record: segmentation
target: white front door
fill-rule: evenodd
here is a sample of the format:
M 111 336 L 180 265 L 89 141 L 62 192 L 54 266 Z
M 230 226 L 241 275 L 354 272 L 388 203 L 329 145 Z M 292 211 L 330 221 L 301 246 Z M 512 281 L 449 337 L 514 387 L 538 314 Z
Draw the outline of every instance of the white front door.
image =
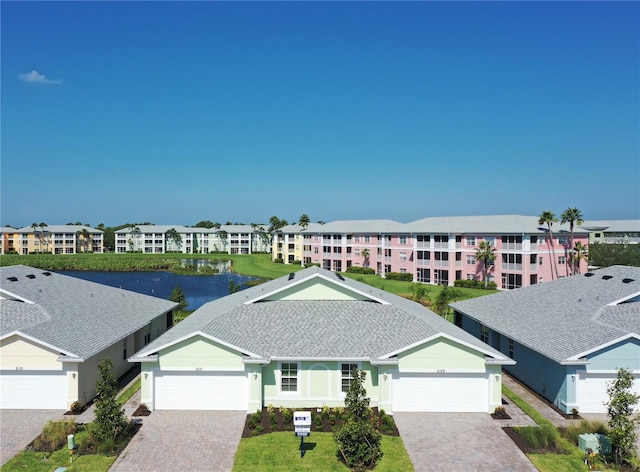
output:
M 158 372 L 153 375 L 155 379 L 154 392 L 154 409 L 161 410 L 241 410 L 248 411 L 248 388 L 247 373 L 243 372 Z
M 0 376 L 0 409 L 66 409 L 68 396 L 68 381 L 65 372 L 59 371 L 1 371 Z
M 489 412 L 489 384 L 487 374 L 456 374 L 394 373 L 392 381 L 392 412 Z

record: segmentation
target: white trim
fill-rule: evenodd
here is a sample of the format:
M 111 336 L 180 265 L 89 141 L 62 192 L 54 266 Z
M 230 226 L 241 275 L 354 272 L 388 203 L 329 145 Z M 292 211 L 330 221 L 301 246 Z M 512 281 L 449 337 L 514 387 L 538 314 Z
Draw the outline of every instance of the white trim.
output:
M 278 363 L 276 374 L 277 387 L 279 396 L 288 397 L 302 397 L 301 366 L 301 362 L 297 361 L 282 361 Z M 282 363 L 292 364 L 296 364 L 296 391 L 282 391 Z M 287 376 L 288 379 L 291 376 Z
M 210 340 L 221 345 L 229 348 L 239 353 L 244 356 L 245 354 L 251 357 L 258 358 L 262 358 L 262 356 L 258 355 L 234 345 L 202 332 L 198 330 L 185 335 L 165 344 L 160 345 L 156 347 L 149 348 L 148 344 L 143 351 L 150 353 L 145 355 L 145 353 L 134 356 L 130 358 L 132 362 L 141 362 L 146 357 L 159 351 L 167 348 L 198 335 Z
M 331 358 L 305 357 L 300 357 L 274 356 L 269 358 L 270 361 L 274 361 L 295 362 L 300 361 L 305 362 L 309 362 L 313 361 L 322 362 L 369 362 L 370 358 L 366 357 L 348 358 L 341 357 Z
M 83 361 L 84 359 L 73 353 L 64 349 L 58 347 L 45 342 L 37 338 L 28 335 L 18 330 L 15 330 L 1 337 L 0 336 L 0 341 L 4 340 L 11 336 L 15 335 L 34 342 L 40 345 L 56 351 L 56 352 L 65 354 L 67 356 L 74 359 L 78 359 L 78 361 Z
M 233 367 L 162 367 L 164 368 L 151 369 L 161 373 L 164 372 L 184 372 L 186 373 L 195 372 L 246 372 L 246 369 L 242 367 L 235 368 Z
M 478 352 L 489 356 L 494 359 L 494 363 L 497 364 L 502 363 L 499 361 L 504 361 L 505 364 L 512 360 L 500 353 L 495 353 L 454 337 L 445 333 L 440 332 L 434 335 L 404 347 L 398 350 L 380 357 L 380 359 L 386 359 L 395 356 L 413 348 L 439 338 L 444 338 L 472 349 Z M 496 356 L 496 354 L 500 354 L 501 358 Z
M 636 297 L 640 295 L 640 291 L 639 291 L 624 297 L 618 300 L 608 303 L 607 306 L 616 306 L 629 299 Z
M 260 296 L 247 300 L 242 304 L 251 304 L 296 286 L 304 282 L 309 281 L 315 278 L 320 278 L 325 280 L 332 284 L 340 286 L 350 291 L 358 294 L 384 305 L 389 305 L 390 303 L 378 297 L 373 296 L 351 286 L 336 278 L 336 280 L 328 277 L 323 274 L 315 273 L 307 276 L 298 280 L 295 280 L 281 287 L 279 287 L 269 292 L 260 294 Z
M 7 294 L 10 298 L 7 299 L 9 300 L 13 299 L 21 301 L 25 303 L 35 305 L 36 303 L 28 299 L 15 294 L 7 290 L 3 289 L 1 291 L 0 289 L 0 294 Z M 46 312 L 44 309 L 42 310 Z
M 633 338 L 640 341 L 640 335 L 634 333 L 630 333 L 625 335 L 607 342 L 591 349 L 580 353 L 570 357 L 564 362 L 569 361 L 579 360 L 584 357 L 590 354 L 604 349 L 612 345 L 620 342 L 625 340 Z
M 342 373 L 342 364 L 355 364 L 358 371 L 362 370 L 361 362 L 344 361 L 339 363 L 337 367 L 338 383 L 338 387 L 337 392 L 343 399 L 346 395 L 346 391 L 342 391 L 342 382 L 343 378 Z M 349 380 L 353 380 L 353 376 L 349 376 Z

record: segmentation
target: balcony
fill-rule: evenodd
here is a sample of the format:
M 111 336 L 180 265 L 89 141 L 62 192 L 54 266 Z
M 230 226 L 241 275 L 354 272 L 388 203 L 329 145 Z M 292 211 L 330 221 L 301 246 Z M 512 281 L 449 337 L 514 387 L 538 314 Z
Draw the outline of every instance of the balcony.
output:
M 522 264 L 520 263 L 503 263 L 502 262 L 501 267 L 503 271 L 521 271 L 522 269 Z

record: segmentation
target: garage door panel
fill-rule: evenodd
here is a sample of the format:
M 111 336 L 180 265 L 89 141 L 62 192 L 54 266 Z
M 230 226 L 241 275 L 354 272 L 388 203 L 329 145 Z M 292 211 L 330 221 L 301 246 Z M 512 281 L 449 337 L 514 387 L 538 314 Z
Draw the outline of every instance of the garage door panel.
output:
M 447 376 L 428 374 L 402 374 L 393 379 L 392 390 L 392 405 L 393 411 L 420 412 L 488 412 L 488 387 L 487 375 Z
M 5 409 L 67 409 L 68 383 L 65 372 L 55 371 L 41 371 L 37 372 L 21 371 L 3 371 L 0 376 L 0 408 Z
M 612 374 L 590 374 L 588 373 L 579 375 L 576 397 L 580 412 L 587 413 L 607 413 L 607 408 L 605 403 L 609 401 L 609 397 L 607 392 L 610 382 L 614 381 L 616 376 Z M 640 376 L 634 375 L 633 393 L 640 394 Z
M 247 374 L 243 372 L 233 373 L 226 372 L 222 373 L 191 373 L 170 372 L 172 373 L 159 373 L 155 375 L 155 409 L 163 410 L 248 410 L 248 391 Z

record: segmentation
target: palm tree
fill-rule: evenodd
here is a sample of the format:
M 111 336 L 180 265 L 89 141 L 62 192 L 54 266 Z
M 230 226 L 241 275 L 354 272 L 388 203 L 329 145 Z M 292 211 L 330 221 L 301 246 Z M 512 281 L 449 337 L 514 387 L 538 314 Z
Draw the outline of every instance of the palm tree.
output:
M 555 273 L 556 279 L 560 278 L 559 277 L 557 267 L 557 263 L 555 253 L 553 238 L 552 226 L 554 222 L 558 222 L 558 220 L 553 212 L 549 210 L 546 210 L 541 213 L 539 217 L 538 224 L 541 225 L 546 224 L 549 232 L 551 248 L 552 252 L 553 266 Z
M 219 230 L 221 231 L 218 231 L 218 235 L 222 243 L 224 249 L 225 247 L 226 249 L 228 235 L 227 231 L 223 230 Z
M 37 236 L 37 232 L 38 224 L 34 222 L 34 223 L 31 224 L 32 229 L 33 227 L 34 237 L 34 247 L 35 245 L 35 241 Z M 40 246 L 38 243 L 38 252 L 40 252 Z
M 84 252 L 88 252 L 89 240 L 91 235 L 87 229 L 88 228 L 84 228 L 80 231 L 75 232 L 78 236 L 82 236 L 82 244 L 84 247 Z
M 40 228 L 40 237 L 41 243 L 44 242 L 46 242 L 46 247 L 47 251 L 45 252 L 48 252 L 48 249 L 49 239 L 44 237 L 44 228 L 48 226 L 46 223 L 42 222 L 38 225 Z
M 168 240 L 172 240 L 177 247 L 180 248 L 182 242 L 182 238 L 175 228 L 171 228 L 165 232 L 165 235 L 168 243 Z
M 567 208 L 561 215 L 561 224 L 569 223 L 570 229 L 570 241 L 569 248 L 574 248 L 574 224 L 581 226 L 584 221 L 583 216 L 578 208 Z M 574 258 L 570 256 L 570 265 L 571 273 L 574 274 Z
M 361 255 L 362 255 L 364 259 L 363 263 L 363 267 L 368 267 L 369 263 L 369 259 L 370 253 L 369 249 L 365 248 L 361 251 Z
M 496 249 L 488 241 L 484 240 L 479 243 L 479 244 L 475 254 L 475 259 L 483 262 L 483 272 L 484 286 L 487 290 L 488 282 L 488 274 L 491 264 L 496 258 Z
M 310 222 L 310 219 L 308 215 L 306 214 L 302 214 L 299 219 L 299 225 L 305 230 L 306 230 Z
M 575 245 L 573 249 L 573 256 L 572 258 L 575 263 L 575 267 L 577 268 L 577 273 L 580 273 L 580 261 L 584 259 L 588 262 L 588 250 L 587 246 L 583 245 L 579 240 Z

